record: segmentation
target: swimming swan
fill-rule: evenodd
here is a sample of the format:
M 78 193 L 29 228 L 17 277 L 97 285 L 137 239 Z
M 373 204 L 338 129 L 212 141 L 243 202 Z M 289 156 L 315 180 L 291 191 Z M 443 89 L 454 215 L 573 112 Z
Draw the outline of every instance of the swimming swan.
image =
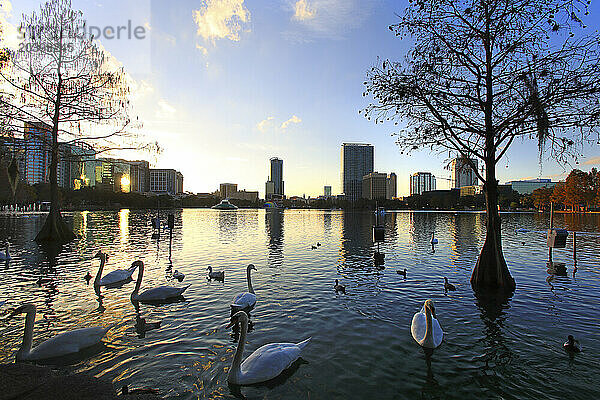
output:
M 144 269 L 144 265 L 142 261 L 138 260 L 132 263 L 132 268 L 134 267 L 139 268 L 136 284 L 134 290 L 131 295 L 131 300 L 144 302 L 162 301 L 179 297 L 190 285 L 188 285 L 182 288 L 178 288 L 169 286 L 162 286 L 146 290 L 142 293 L 138 293 L 140 289 L 143 277 Z
M 251 279 L 250 270 L 256 270 L 256 267 L 252 264 L 247 265 L 247 276 L 248 292 L 242 293 L 237 295 L 234 299 L 232 305 L 231 303 L 232 314 L 240 310 L 246 310 L 248 311 L 254 307 L 257 299 L 252 286 Z
M 7 261 L 11 260 L 11 257 L 9 253 L 9 245 L 10 244 L 6 243 L 5 253 L 1 252 L 0 253 L 0 261 Z
M 77 329 L 59 334 L 45 341 L 32 349 L 32 341 L 36 310 L 35 305 L 28 303 L 17 308 L 11 315 L 27 313 L 26 318 L 23 342 L 16 354 L 16 361 L 27 360 L 43 360 L 66 355 L 76 353 L 83 349 L 100 343 L 105 334 L 113 327 L 93 327 Z
M 423 347 L 432 349 L 438 347 L 442 342 L 444 333 L 436 317 L 434 304 L 432 300 L 428 298 L 425 302 L 422 308 L 419 312 L 414 314 L 411 326 L 411 332 L 414 339 L 417 343 Z
M 256 350 L 242 362 L 244 348 L 248 326 L 248 315 L 243 311 L 239 311 L 234 315 L 228 328 L 240 321 L 241 327 L 241 332 L 237 347 L 227 379 L 229 384 L 240 385 L 249 385 L 267 381 L 277 377 L 286 369 L 290 367 L 300 356 L 302 350 L 309 342 L 311 337 L 299 343 L 272 343 L 264 345 Z
M 119 269 L 112 271 L 103 277 L 101 277 L 105 264 L 108 259 L 107 255 L 100 250 L 93 258 L 100 258 L 100 266 L 96 275 L 94 283 L 95 286 L 109 286 L 126 281 L 130 279 L 137 266 L 133 266 L 126 270 Z
M 224 271 L 222 271 L 216 272 L 218 271 L 213 272 L 212 266 L 208 266 L 207 269 L 209 272 L 208 274 L 210 279 L 223 280 L 224 280 Z

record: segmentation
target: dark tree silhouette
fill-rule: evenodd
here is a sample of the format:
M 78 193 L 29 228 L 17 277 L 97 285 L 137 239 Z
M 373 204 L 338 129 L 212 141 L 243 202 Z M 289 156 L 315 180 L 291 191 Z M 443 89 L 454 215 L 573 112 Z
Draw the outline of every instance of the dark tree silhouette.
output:
M 69 142 L 93 140 L 102 141 L 99 151 L 104 151 L 114 145 L 123 148 L 141 148 L 138 144 L 122 146 L 127 137 L 133 138 L 128 130 L 134 125 L 129 116 L 129 109 L 127 77 L 122 68 L 112 68 L 108 62 L 104 51 L 86 31 L 82 11 L 72 10 L 70 0 L 52 0 L 42 5 L 39 13 L 34 12 L 28 16 L 24 14 L 21 28 L 24 38 L 18 50 L 11 51 L 9 59 L 10 71 L 0 71 L 0 76 L 7 82 L 12 95 L 2 98 L 2 113 L 11 123 L 15 130 L 22 129 L 23 123 L 32 123 L 40 128 L 42 138 L 50 137 L 51 158 L 49 172 L 51 191 L 51 209 L 43 227 L 36 237 L 37 242 L 49 242 L 66 243 L 74 238 L 72 231 L 63 221 L 60 211 L 60 202 L 57 180 L 57 168 L 59 160 L 59 134 Z
M 360 112 L 377 123 L 392 119 L 402 128 L 396 133 L 398 145 L 403 153 L 426 147 L 439 152 L 451 150 L 468 160 L 480 159 L 485 167 L 485 173 L 472 168 L 483 183 L 486 202 L 486 239 L 472 274 L 471 283 L 474 289 L 501 289 L 512 291 L 516 285 L 509 271 L 502 251 L 496 166 L 516 138 L 538 140 L 541 163 L 543 151 L 560 161 L 567 161 L 581 154 L 581 143 L 589 143 L 600 122 L 600 74 L 598 37 L 587 36 L 582 20 L 587 13 L 587 4 L 574 0 L 413 0 L 397 24 L 389 27 L 400 38 L 410 38 L 412 45 L 403 62 L 380 61 L 367 74 L 365 95 L 374 97 L 374 102 Z

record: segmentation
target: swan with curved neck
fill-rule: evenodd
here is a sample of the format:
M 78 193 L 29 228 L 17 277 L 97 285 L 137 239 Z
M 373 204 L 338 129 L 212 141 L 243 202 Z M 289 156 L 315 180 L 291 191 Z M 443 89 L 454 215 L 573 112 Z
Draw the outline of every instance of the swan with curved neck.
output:
M 144 265 L 142 261 L 138 260 L 132 263 L 132 268 L 139 268 L 136 284 L 131 296 L 131 301 L 140 301 L 144 302 L 163 301 L 180 297 L 183 293 L 190 285 L 188 285 L 182 288 L 178 288 L 169 286 L 161 286 L 143 291 L 142 293 L 139 293 L 140 290 L 144 272 Z
M 0 261 L 7 261 L 11 260 L 11 257 L 9 251 L 9 243 L 6 243 L 5 252 L 5 253 L 0 252 Z
M 77 329 L 59 334 L 45 341 L 32 349 L 32 341 L 36 310 L 35 305 L 28 303 L 17 308 L 12 314 L 14 316 L 22 313 L 26 313 L 25 328 L 22 345 L 16 354 L 16 361 L 29 360 L 43 360 L 67 355 L 76 353 L 85 348 L 98 344 L 106 334 L 113 327 L 93 327 Z
M 237 295 L 234 299 L 231 305 L 232 313 L 236 312 L 240 310 L 244 310 L 248 311 L 252 309 L 255 305 L 257 300 L 252 286 L 251 277 L 251 270 L 256 270 L 256 268 L 253 264 L 249 264 L 246 269 L 247 274 L 247 278 L 248 292 L 242 293 Z
M 249 385 L 267 381 L 277 377 L 286 369 L 288 368 L 300 357 L 302 349 L 308 344 L 311 338 L 309 338 L 299 343 L 272 343 L 264 345 L 256 350 L 242 362 L 242 360 L 248 326 L 248 315 L 243 311 L 239 311 L 232 318 L 231 322 L 228 327 L 230 327 L 237 323 L 241 323 L 241 330 L 237 348 L 228 375 L 228 383 L 236 385 Z
M 428 298 L 425 302 L 421 310 L 414 315 L 411 326 L 411 332 L 414 339 L 417 343 L 423 347 L 432 349 L 438 347 L 441 343 L 443 339 L 443 332 L 436 316 L 435 310 L 435 306 L 432 300 Z
M 105 265 L 108 259 L 108 255 L 100 251 L 93 258 L 100 258 L 100 266 L 96 275 L 94 282 L 94 286 L 107 286 L 116 285 L 122 283 L 131 279 L 132 275 L 137 267 L 133 266 L 126 270 L 120 269 L 115 270 L 102 277 L 102 273 Z

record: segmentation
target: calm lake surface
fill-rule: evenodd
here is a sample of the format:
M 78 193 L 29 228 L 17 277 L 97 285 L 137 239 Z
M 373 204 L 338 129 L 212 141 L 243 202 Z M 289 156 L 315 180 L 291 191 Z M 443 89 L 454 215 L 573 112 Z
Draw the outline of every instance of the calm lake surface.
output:
M 547 274 L 548 253 L 543 233 L 515 233 L 518 228 L 541 230 L 548 228 L 548 214 L 502 214 L 504 254 L 518 286 L 512 298 L 499 307 L 477 301 L 468 282 L 484 237 L 484 213 L 388 212 L 385 216 L 385 269 L 376 269 L 373 262 L 372 213 L 307 210 L 265 211 L 188 209 L 176 212 L 171 252 L 172 269 L 186 274 L 182 284 L 171 278 L 168 232 L 152 240 L 148 212 L 135 211 L 66 213 L 80 239 L 69 245 L 51 262 L 33 240 L 45 217 L 40 214 L 0 215 L 0 248 L 10 236 L 12 262 L 0 265 L 0 300 L 7 299 L 11 308 L 25 302 L 35 303 L 38 310 L 34 331 L 34 345 L 56 334 L 81 327 L 118 323 L 106 336 L 104 344 L 70 360 L 59 369 L 66 372 L 84 371 L 111 379 L 117 389 L 123 385 L 156 387 L 165 399 L 235 398 L 225 379 L 237 344 L 226 326 L 229 319 L 229 305 L 236 294 L 246 290 L 245 267 L 254 263 L 253 286 L 259 299 L 251 317 L 255 329 L 248 334 L 245 356 L 268 342 L 297 342 L 313 336 L 295 370 L 269 387 L 243 387 L 240 392 L 249 399 L 418 399 L 600 399 L 600 215 L 555 215 L 555 226 L 590 233 L 577 235 L 577 272 L 573 275 L 572 234 L 564 250 L 554 250 L 553 262 L 565 263 L 567 277 Z M 136 311 L 129 298 L 135 282 L 116 289 L 102 289 L 102 303 L 83 277 L 88 271 L 95 276 L 100 260 L 91 258 L 100 248 L 110 256 L 104 272 L 129 267 L 134 260 L 142 259 L 146 267 L 142 289 L 165 284 L 180 286 L 191 284 L 182 302 L 157 306 L 140 304 L 139 315 L 149 322 L 162 321 L 162 326 L 141 336 L 135 331 Z M 410 335 L 411 319 L 428 297 L 435 301 L 438 318 L 445 333 L 444 343 L 428 358 Z M 0 319 L 0 362 L 12 362 L 21 341 L 25 316 L 10 320 Z M 571 358 L 561 347 L 569 333 L 581 341 L 584 351 Z M 206 266 L 225 271 L 224 283 L 206 280 Z M 346 285 L 347 295 L 336 295 L 332 287 L 336 278 Z M 443 276 L 458 287 L 455 292 L 443 293 Z M 433 231 L 439 242 L 433 253 L 429 241 Z M 407 280 L 395 272 L 407 268 Z M 322 243 L 315 251 L 310 245 Z M 6 316 L 7 304 L 0 311 Z

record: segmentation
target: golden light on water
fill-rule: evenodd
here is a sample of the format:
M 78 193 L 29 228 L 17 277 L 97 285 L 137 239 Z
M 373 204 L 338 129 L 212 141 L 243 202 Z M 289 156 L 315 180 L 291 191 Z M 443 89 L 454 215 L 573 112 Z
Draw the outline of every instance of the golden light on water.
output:
M 129 209 L 121 209 L 119 213 L 119 224 L 120 240 L 122 244 L 124 244 L 128 242 L 129 236 Z

